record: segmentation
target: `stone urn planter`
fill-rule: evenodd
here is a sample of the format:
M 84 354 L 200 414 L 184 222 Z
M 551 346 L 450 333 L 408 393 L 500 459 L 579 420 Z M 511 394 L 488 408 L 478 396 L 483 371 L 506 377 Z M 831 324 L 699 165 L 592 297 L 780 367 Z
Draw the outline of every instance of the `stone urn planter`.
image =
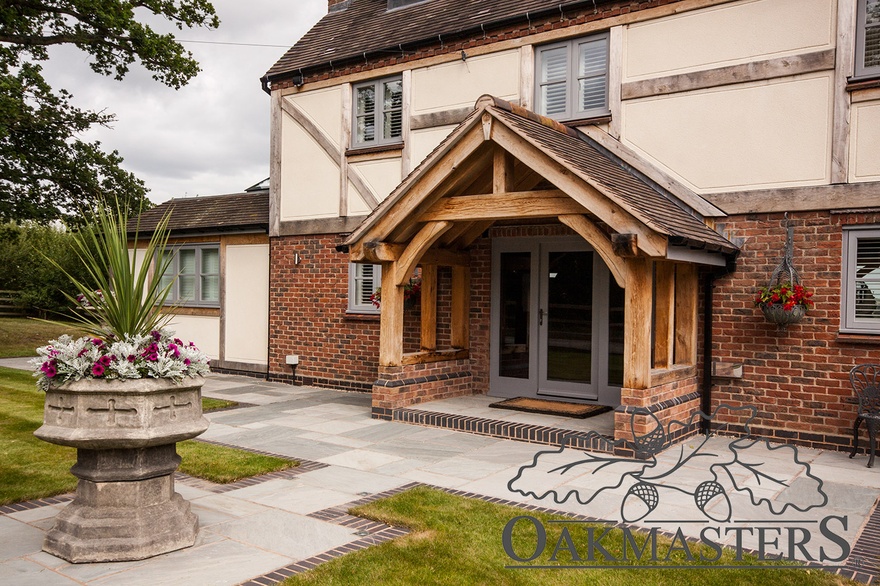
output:
M 74 563 L 137 560 L 191 546 L 197 537 L 198 520 L 187 502 L 174 489 L 173 474 L 180 462 L 175 443 L 203 434 L 210 424 L 202 414 L 201 397 L 202 378 L 185 377 L 180 383 L 167 379 L 146 378 L 129 380 L 85 379 L 52 386 L 46 392 L 43 424 L 34 435 L 48 442 L 77 448 L 77 461 L 70 471 L 79 479 L 74 500 L 59 514 L 43 545 L 44 551 Z

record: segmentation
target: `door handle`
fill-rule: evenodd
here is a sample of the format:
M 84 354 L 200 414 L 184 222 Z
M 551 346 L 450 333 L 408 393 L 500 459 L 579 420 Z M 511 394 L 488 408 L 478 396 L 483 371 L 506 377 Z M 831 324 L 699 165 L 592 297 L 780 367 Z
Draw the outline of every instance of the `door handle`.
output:
M 542 326 L 544 321 L 545 312 L 543 308 L 539 308 L 538 315 L 539 313 L 539 326 Z

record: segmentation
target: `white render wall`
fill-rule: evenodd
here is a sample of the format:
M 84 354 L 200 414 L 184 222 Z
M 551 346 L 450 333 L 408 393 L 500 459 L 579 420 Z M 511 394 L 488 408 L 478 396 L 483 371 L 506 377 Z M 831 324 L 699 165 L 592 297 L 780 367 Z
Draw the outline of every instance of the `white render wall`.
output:
M 212 360 L 220 359 L 220 317 L 202 316 L 175 315 L 167 326 L 185 343 L 192 342 Z
M 268 244 L 254 244 L 252 245 L 226 245 L 226 269 L 224 306 L 225 318 L 225 361 L 253 364 L 268 364 L 268 316 L 269 248 Z

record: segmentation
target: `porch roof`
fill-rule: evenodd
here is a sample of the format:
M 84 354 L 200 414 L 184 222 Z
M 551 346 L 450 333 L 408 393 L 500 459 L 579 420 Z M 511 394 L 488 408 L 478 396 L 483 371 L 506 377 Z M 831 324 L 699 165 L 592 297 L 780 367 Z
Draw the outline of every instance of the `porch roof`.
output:
M 416 230 L 405 226 L 426 221 L 426 213 L 443 196 L 467 195 L 450 183 L 452 175 L 466 173 L 468 168 L 492 166 L 491 158 L 482 146 L 493 141 L 510 152 L 513 141 L 523 146 L 512 154 L 518 161 L 558 189 L 527 192 L 532 196 L 562 202 L 560 195 L 567 196 L 582 207 L 573 210 L 570 204 L 559 211 L 559 215 L 582 214 L 611 233 L 641 232 L 643 240 L 653 240 L 657 245 L 641 247 L 650 256 L 665 256 L 667 245 L 678 246 L 731 255 L 738 251 L 737 247 L 704 223 L 703 217 L 723 215 L 719 210 L 693 193 L 687 202 L 653 181 L 582 132 L 492 96 L 483 96 L 477 102 L 475 109 L 364 221 L 346 242 L 350 245 L 369 242 L 404 243 Z M 466 248 L 468 241 L 446 241 L 448 248 Z M 430 175 L 445 175 L 429 181 L 435 189 L 420 186 Z M 547 217 L 556 216 L 550 204 Z M 492 131 L 492 124 L 500 124 L 497 131 Z M 506 196 L 517 196 L 512 189 Z

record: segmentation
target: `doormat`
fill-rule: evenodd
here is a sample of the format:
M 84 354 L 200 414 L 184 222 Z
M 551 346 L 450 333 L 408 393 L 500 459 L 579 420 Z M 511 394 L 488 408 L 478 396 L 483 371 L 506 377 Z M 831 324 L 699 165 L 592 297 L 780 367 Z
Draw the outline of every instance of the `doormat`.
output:
M 612 410 L 611 406 L 589 405 L 522 397 L 518 397 L 490 404 L 489 407 L 502 409 L 506 409 L 541 414 L 561 416 L 583 419 L 598 415 Z

